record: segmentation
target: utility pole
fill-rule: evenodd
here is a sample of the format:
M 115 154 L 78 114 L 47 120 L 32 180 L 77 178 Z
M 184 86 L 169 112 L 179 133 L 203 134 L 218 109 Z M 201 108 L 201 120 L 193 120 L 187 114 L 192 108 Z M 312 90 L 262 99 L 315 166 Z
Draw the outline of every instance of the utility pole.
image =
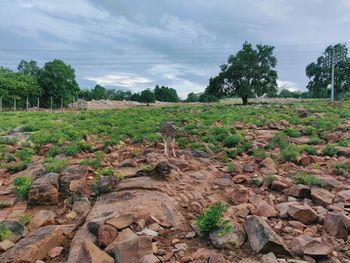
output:
M 347 56 L 347 53 L 346 48 L 341 48 L 344 47 L 340 44 L 334 46 L 330 46 L 325 53 L 325 60 L 324 62 L 327 67 L 331 67 L 331 101 L 334 101 L 335 95 L 335 68 L 336 64 L 340 62 L 345 60 Z

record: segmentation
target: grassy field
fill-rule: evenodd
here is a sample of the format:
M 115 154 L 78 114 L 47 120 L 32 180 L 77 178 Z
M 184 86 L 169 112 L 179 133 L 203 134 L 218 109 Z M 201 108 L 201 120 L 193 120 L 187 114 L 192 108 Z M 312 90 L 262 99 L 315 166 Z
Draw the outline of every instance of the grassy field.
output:
M 226 104 L 203 105 L 197 106 L 183 105 L 164 107 L 140 107 L 117 110 L 74 112 L 6 112 L 0 113 L 0 156 L 1 166 L 8 168 L 13 172 L 24 169 L 30 162 L 32 156 L 37 154 L 43 146 L 49 145 L 50 150 L 46 154 L 46 158 L 51 158 L 58 154 L 63 153 L 70 157 L 82 152 L 89 152 L 93 151 L 94 146 L 103 144 L 105 148 L 112 145 L 116 145 L 129 138 L 133 143 L 152 145 L 156 142 L 161 142 L 161 137 L 158 132 L 160 124 L 165 121 L 174 121 L 179 128 L 180 135 L 177 139 L 177 144 L 182 148 L 194 149 L 211 153 L 226 152 L 222 160 L 226 161 L 244 152 L 251 154 L 260 154 L 252 151 L 251 142 L 245 138 L 245 131 L 236 129 L 233 124 L 240 123 L 246 123 L 256 125 L 253 129 L 266 127 L 284 120 L 289 122 L 291 126 L 278 134 L 274 140 L 277 144 L 285 137 L 298 137 L 306 135 L 311 137 L 312 144 L 317 145 L 330 133 L 347 120 L 350 120 L 350 103 L 346 102 L 333 104 L 322 100 L 318 101 L 295 102 L 287 104 L 268 104 L 244 106 Z M 10 130 L 21 126 L 21 132 L 28 132 L 31 141 L 19 144 L 14 140 L 5 136 Z M 298 110 L 301 106 L 313 113 L 305 118 L 299 118 Z M 350 140 L 342 140 L 339 144 L 343 146 L 350 144 Z M 285 155 L 292 154 L 293 150 L 286 147 L 281 148 L 287 148 Z M 268 145 L 264 148 L 268 149 L 272 145 Z M 321 113 L 321 117 L 314 113 Z

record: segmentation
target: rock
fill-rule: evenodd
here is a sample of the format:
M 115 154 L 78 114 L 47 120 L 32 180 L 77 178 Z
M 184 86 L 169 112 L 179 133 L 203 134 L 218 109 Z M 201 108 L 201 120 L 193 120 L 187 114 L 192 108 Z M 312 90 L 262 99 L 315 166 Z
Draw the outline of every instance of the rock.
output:
M 230 199 L 231 203 L 238 205 L 243 203 L 247 203 L 249 199 L 249 189 L 241 185 L 234 185 L 233 188 L 233 190 L 229 191 L 228 196 Z
M 272 229 L 261 217 L 253 216 L 248 216 L 245 222 L 245 228 L 251 248 L 257 253 L 261 253 L 265 254 L 271 252 L 278 254 L 289 255 L 290 253 L 286 248 L 282 240 Z
M 328 212 L 330 213 L 327 213 L 324 219 L 324 226 L 327 232 L 331 235 L 339 239 L 342 239 L 347 240 L 350 227 L 350 218 L 344 215 L 345 214 L 332 213 Z
M 87 197 L 81 197 L 74 201 L 72 208 L 72 210 L 78 214 L 81 214 L 88 213 L 91 207 L 90 202 Z
M 69 212 L 67 215 L 66 213 L 66 217 L 68 220 L 72 220 L 76 219 L 78 215 L 75 211 L 73 211 Z
M 124 214 L 107 220 L 106 223 L 109 224 L 113 226 L 119 230 L 123 229 L 127 227 L 133 223 L 134 221 L 134 219 L 133 214 Z
M 253 164 L 247 163 L 245 164 L 243 164 L 243 172 L 247 173 L 251 173 L 254 172 L 255 169 Z
M 279 212 L 280 217 L 283 218 L 287 218 L 288 216 L 288 212 L 289 206 L 293 203 L 289 202 L 283 202 L 285 203 L 280 203 L 275 205 L 275 207 Z
M 208 263 L 225 263 L 226 261 L 223 255 L 219 253 L 211 252 L 210 254 Z
M 26 237 L 18 242 L 15 246 L 3 253 L 0 257 L 0 262 L 5 263 L 11 263 L 34 262 L 40 260 L 47 257 L 48 252 L 53 248 L 58 246 L 62 244 L 64 238 L 63 233 L 62 227 L 58 225 L 49 225 L 51 226 L 46 226 L 32 232 Z
M 195 260 L 205 260 L 205 262 L 207 262 L 209 258 L 211 253 L 208 249 L 204 248 L 199 248 L 192 254 L 192 258 Z
M 64 193 L 67 193 L 71 191 L 70 189 L 70 185 L 72 181 L 83 180 L 87 172 L 87 168 L 84 166 L 78 165 L 74 165 L 66 168 L 62 171 L 62 176 L 60 177 L 59 186 L 60 191 Z
M 313 222 L 317 219 L 317 214 L 309 205 L 305 204 L 306 205 L 297 204 L 293 204 L 289 206 L 288 213 L 291 217 L 299 221 L 300 222 L 305 224 L 309 224 Z
M 114 259 L 104 252 L 99 249 L 94 243 L 89 240 L 84 240 L 82 244 L 77 262 L 92 263 L 115 263 Z
M 15 245 L 14 244 L 12 241 L 11 241 L 7 239 L 0 242 L 0 252 L 2 252 L 6 251 Z
M 144 256 L 148 255 L 153 254 L 152 245 L 152 238 L 150 237 L 145 236 L 142 236 L 129 240 L 124 241 L 117 244 L 116 243 L 115 253 L 115 257 L 117 262 L 122 263 L 139 263 L 139 260 Z
M 275 217 L 280 214 L 279 213 L 273 206 L 269 205 L 266 201 L 263 200 L 259 202 L 258 203 L 256 207 L 257 209 L 257 215 L 265 217 Z
M 239 184 L 243 183 L 247 181 L 247 177 L 245 175 L 241 174 L 242 175 L 237 175 L 232 178 L 233 183 L 238 184 Z
M 120 243 L 125 241 L 134 239 L 138 237 L 131 229 L 127 228 L 118 233 L 117 238 L 106 247 L 104 251 L 110 255 L 114 257 L 116 244 Z
M 3 220 L 5 221 L 1 221 L 1 222 L 7 229 L 11 231 L 11 235 L 9 238 L 10 241 L 15 242 L 24 237 L 28 234 L 28 231 L 26 227 L 17 221 L 15 220 Z
M 327 256 L 333 252 L 333 246 L 331 242 L 323 238 L 314 238 L 308 235 L 303 234 L 298 237 L 292 240 L 290 246 L 293 252 L 299 255 L 320 256 Z
M 339 192 L 338 191 L 337 198 L 340 200 L 346 202 L 350 201 L 350 190 L 344 190 Z
M 190 239 L 194 238 L 195 236 L 196 238 L 196 232 L 194 231 L 190 231 L 192 232 L 188 232 L 185 237 L 185 238 Z
M 167 178 L 170 174 L 173 168 L 172 167 L 169 163 L 165 161 L 160 161 L 149 173 L 149 175 L 153 178 L 157 180 L 166 180 Z
M 311 194 L 311 190 L 309 186 L 304 185 L 300 184 L 298 184 L 293 186 L 289 189 L 289 193 L 287 193 L 291 196 L 301 198 L 307 198 Z
M 55 173 L 50 173 L 42 176 L 35 180 L 32 184 L 29 193 L 28 200 L 30 204 L 35 205 L 44 205 L 57 204 L 58 202 L 58 198 L 59 178 L 59 174 Z
M 50 258 L 54 258 L 60 256 L 62 253 L 64 248 L 61 246 L 57 246 L 59 247 L 55 247 L 51 249 L 48 253 L 48 255 Z
M 98 235 L 98 231 L 99 227 L 105 223 L 106 219 L 107 218 L 97 218 L 92 220 L 87 223 L 87 228 L 90 232 L 96 236 Z
M 271 185 L 271 190 L 276 191 L 282 191 L 287 188 L 288 188 L 288 185 L 285 183 L 279 180 L 274 180 Z
M 139 262 L 140 263 L 158 263 L 160 262 L 158 258 L 152 254 L 148 255 L 146 255 L 141 258 Z
M 327 142 L 330 143 L 334 143 L 344 139 L 348 137 L 349 135 L 350 134 L 344 133 L 341 131 L 334 131 L 336 132 L 329 133 L 326 138 Z
M 116 177 L 112 176 L 102 176 L 98 181 L 96 185 L 96 192 L 101 194 L 106 193 L 112 192 L 115 187 L 116 187 L 118 183 L 118 179 Z
M 277 174 L 278 172 L 275 162 L 269 157 L 266 158 L 259 164 L 263 167 L 258 171 L 262 174 L 265 175 L 273 174 Z
M 41 210 L 37 213 L 36 213 L 31 222 L 30 228 L 32 229 L 36 229 L 41 227 L 49 225 L 53 225 L 55 222 L 55 213 L 52 212 L 48 210 Z
M 275 257 L 274 253 L 271 252 L 262 256 L 261 261 L 263 263 L 278 263 L 276 256 Z
M 235 247 L 233 248 L 238 248 L 242 246 L 245 240 L 245 236 L 244 231 L 237 222 L 235 222 L 231 220 L 229 224 L 225 225 L 233 227 L 231 231 L 225 231 L 225 227 L 211 232 L 209 236 L 211 241 L 215 248 L 221 248 L 225 247 L 230 248 Z
M 98 230 L 98 240 L 100 245 L 107 246 L 116 238 L 118 234 L 117 230 L 113 226 L 105 224 L 104 224 L 100 226 Z
M 334 198 L 334 194 L 325 189 L 317 187 L 312 187 L 311 190 L 311 198 L 312 200 L 316 205 L 327 206 L 333 203 Z
M 309 110 L 306 109 L 301 107 L 297 109 L 297 111 L 299 118 L 306 118 L 309 114 Z

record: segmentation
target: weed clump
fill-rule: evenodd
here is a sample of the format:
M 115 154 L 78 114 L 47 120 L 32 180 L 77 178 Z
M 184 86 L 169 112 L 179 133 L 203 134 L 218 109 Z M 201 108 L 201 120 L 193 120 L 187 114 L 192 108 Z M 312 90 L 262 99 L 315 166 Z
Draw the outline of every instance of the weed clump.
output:
M 297 146 L 292 145 L 288 145 L 287 147 L 282 150 L 282 154 L 283 158 L 287 161 L 293 162 L 297 162 L 299 157 L 299 150 Z
M 335 145 L 331 144 L 329 144 L 323 149 L 322 154 L 325 156 L 329 156 L 331 157 L 338 154 L 338 150 L 336 149 Z
M 27 199 L 32 182 L 32 180 L 27 176 L 17 176 L 14 181 L 15 192 L 17 197 L 23 199 Z
M 45 159 L 46 166 L 49 173 L 55 173 L 59 172 L 68 166 L 69 164 L 68 160 L 64 159 L 55 159 L 51 157 Z
M 0 223 L 0 241 L 2 241 L 9 238 L 12 234 L 12 232 L 8 229 L 7 229 L 3 223 Z
M 291 174 L 290 177 L 293 178 L 295 183 L 298 184 L 302 184 L 310 186 L 317 186 L 321 187 L 324 186 L 324 182 L 317 176 L 312 174 L 308 174 L 304 172 L 297 172 Z
M 228 204 L 226 204 L 218 202 L 219 203 L 215 203 L 210 206 L 201 214 L 199 216 L 196 220 L 196 224 L 198 227 L 202 236 L 207 237 L 211 232 L 219 229 L 223 227 L 227 227 L 228 222 L 224 220 L 223 219 L 224 214 L 228 209 Z
M 32 219 L 31 216 L 27 215 L 28 214 L 24 214 L 19 218 L 19 222 L 24 225 L 26 226 L 30 224 Z
M 301 136 L 301 132 L 293 128 L 288 128 L 284 130 L 284 133 L 293 138 L 296 138 Z
M 230 136 L 225 139 L 223 143 L 225 147 L 227 147 L 231 148 L 237 146 L 238 144 L 243 142 L 244 141 L 244 137 L 242 135 L 238 134 L 234 134 Z

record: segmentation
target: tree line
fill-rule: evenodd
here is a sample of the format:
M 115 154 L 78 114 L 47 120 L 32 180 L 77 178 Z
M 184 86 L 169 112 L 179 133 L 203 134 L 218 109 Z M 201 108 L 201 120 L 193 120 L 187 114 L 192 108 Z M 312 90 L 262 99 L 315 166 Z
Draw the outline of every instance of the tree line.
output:
M 335 93 L 337 99 L 350 98 L 350 59 L 348 55 L 348 50 L 345 44 L 339 44 L 327 47 L 323 53 L 316 61 L 306 66 L 306 74 L 309 79 L 306 92 L 283 90 L 279 92 L 277 84 L 278 75 L 276 70 L 277 62 L 273 46 L 259 44 L 254 47 L 251 43 L 245 42 L 241 50 L 235 54 L 228 57 L 227 62 L 221 66 L 218 75 L 210 78 L 207 88 L 201 93 L 189 93 L 186 102 L 214 102 L 223 98 L 234 97 L 242 98 L 242 104 L 247 104 L 249 98 L 260 96 L 290 98 L 325 98 L 330 96 L 331 71 L 329 64 L 325 63 L 329 57 L 330 51 L 334 49 L 347 56 L 335 64 Z M 0 103 L 14 104 L 24 108 L 29 105 L 44 107 L 63 107 L 73 102 L 78 98 L 82 98 L 86 100 L 98 100 L 102 99 L 139 101 L 148 104 L 156 101 L 171 102 L 179 102 L 180 99 L 175 89 L 164 86 L 144 90 L 138 93 L 133 93 L 129 91 L 110 89 L 97 85 L 92 89 L 81 89 L 77 83 L 74 69 L 61 60 L 56 59 L 46 63 L 40 68 L 35 60 L 28 61 L 22 60 L 15 71 L 0 66 Z

